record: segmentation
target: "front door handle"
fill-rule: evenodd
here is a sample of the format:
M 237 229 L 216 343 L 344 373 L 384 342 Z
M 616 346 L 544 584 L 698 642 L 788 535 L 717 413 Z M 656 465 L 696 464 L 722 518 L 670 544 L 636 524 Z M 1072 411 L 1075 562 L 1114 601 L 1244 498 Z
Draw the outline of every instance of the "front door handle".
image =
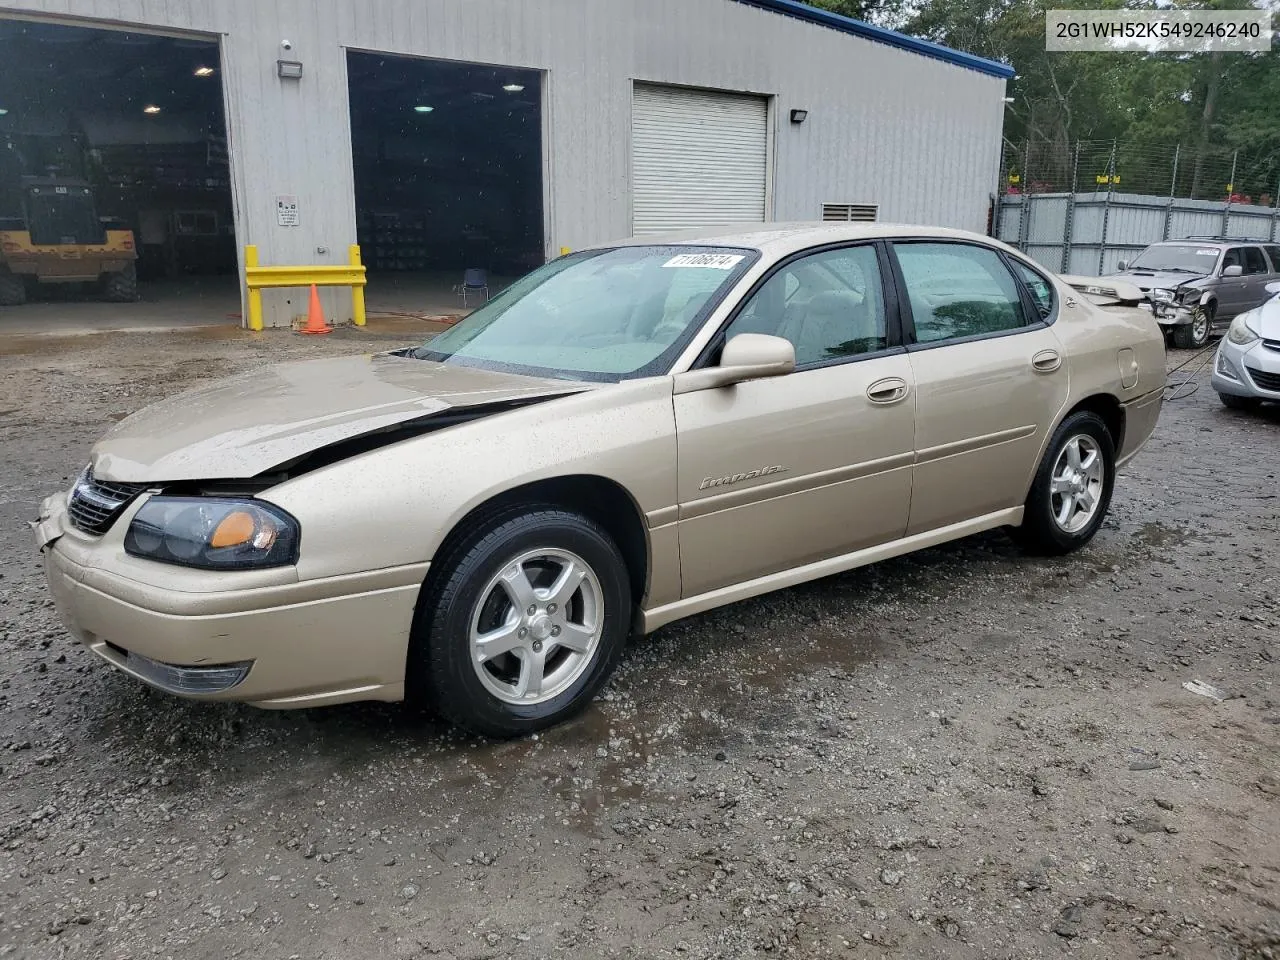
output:
M 890 405 L 905 399 L 908 394 L 908 387 L 906 381 L 897 377 L 890 377 L 878 381 L 869 386 L 867 390 L 867 397 L 870 402 L 880 405 Z
M 1048 349 L 1036 353 L 1031 360 L 1031 365 L 1038 373 L 1050 373 L 1060 369 L 1063 359 L 1057 350 Z

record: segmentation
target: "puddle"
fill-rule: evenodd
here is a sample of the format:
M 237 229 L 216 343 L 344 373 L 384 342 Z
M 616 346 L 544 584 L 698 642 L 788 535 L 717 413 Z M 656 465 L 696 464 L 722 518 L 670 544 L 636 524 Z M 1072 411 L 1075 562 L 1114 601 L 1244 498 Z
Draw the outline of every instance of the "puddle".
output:
M 1132 540 L 1151 547 L 1178 546 L 1185 544 L 1191 537 L 1190 533 L 1182 528 L 1166 526 L 1157 522 L 1149 522 L 1142 525 L 1130 535 Z

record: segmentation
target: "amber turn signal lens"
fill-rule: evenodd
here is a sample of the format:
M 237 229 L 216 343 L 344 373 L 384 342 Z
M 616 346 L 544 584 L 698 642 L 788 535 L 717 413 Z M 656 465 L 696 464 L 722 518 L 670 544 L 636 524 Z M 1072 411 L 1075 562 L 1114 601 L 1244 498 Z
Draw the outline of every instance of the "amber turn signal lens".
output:
M 210 547 L 215 548 L 231 547 L 249 543 L 254 536 L 256 524 L 253 516 L 245 511 L 236 511 L 226 515 L 214 530 L 209 542 Z

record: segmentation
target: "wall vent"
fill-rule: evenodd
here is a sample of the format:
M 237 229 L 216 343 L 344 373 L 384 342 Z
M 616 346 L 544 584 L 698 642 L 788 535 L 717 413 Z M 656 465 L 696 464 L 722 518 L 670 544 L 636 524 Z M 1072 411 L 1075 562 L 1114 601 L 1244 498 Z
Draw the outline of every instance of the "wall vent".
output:
M 822 222 L 875 222 L 878 218 L 878 205 L 874 204 L 846 203 L 825 203 L 822 207 Z

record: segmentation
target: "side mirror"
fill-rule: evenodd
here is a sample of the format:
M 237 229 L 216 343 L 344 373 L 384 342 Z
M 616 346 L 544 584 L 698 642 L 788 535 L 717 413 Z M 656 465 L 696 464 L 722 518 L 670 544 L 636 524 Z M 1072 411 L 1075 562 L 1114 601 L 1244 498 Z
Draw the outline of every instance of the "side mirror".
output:
M 676 376 L 674 392 L 680 394 L 722 387 L 745 381 L 789 374 L 795 369 L 795 353 L 792 343 L 784 338 L 763 334 L 745 333 L 732 336 L 725 345 L 718 365 L 685 372 Z
M 1127 260 L 1122 259 L 1117 262 L 1117 271 L 1122 272 L 1128 269 L 1129 263 Z
M 1264 288 L 1267 293 L 1274 295 L 1280 294 L 1280 281 L 1273 281 L 1267 284 L 1266 284 Z
M 1225 266 L 1222 272 L 1222 277 L 1240 277 L 1243 273 L 1243 269 L 1241 265 L 1237 264 Z

